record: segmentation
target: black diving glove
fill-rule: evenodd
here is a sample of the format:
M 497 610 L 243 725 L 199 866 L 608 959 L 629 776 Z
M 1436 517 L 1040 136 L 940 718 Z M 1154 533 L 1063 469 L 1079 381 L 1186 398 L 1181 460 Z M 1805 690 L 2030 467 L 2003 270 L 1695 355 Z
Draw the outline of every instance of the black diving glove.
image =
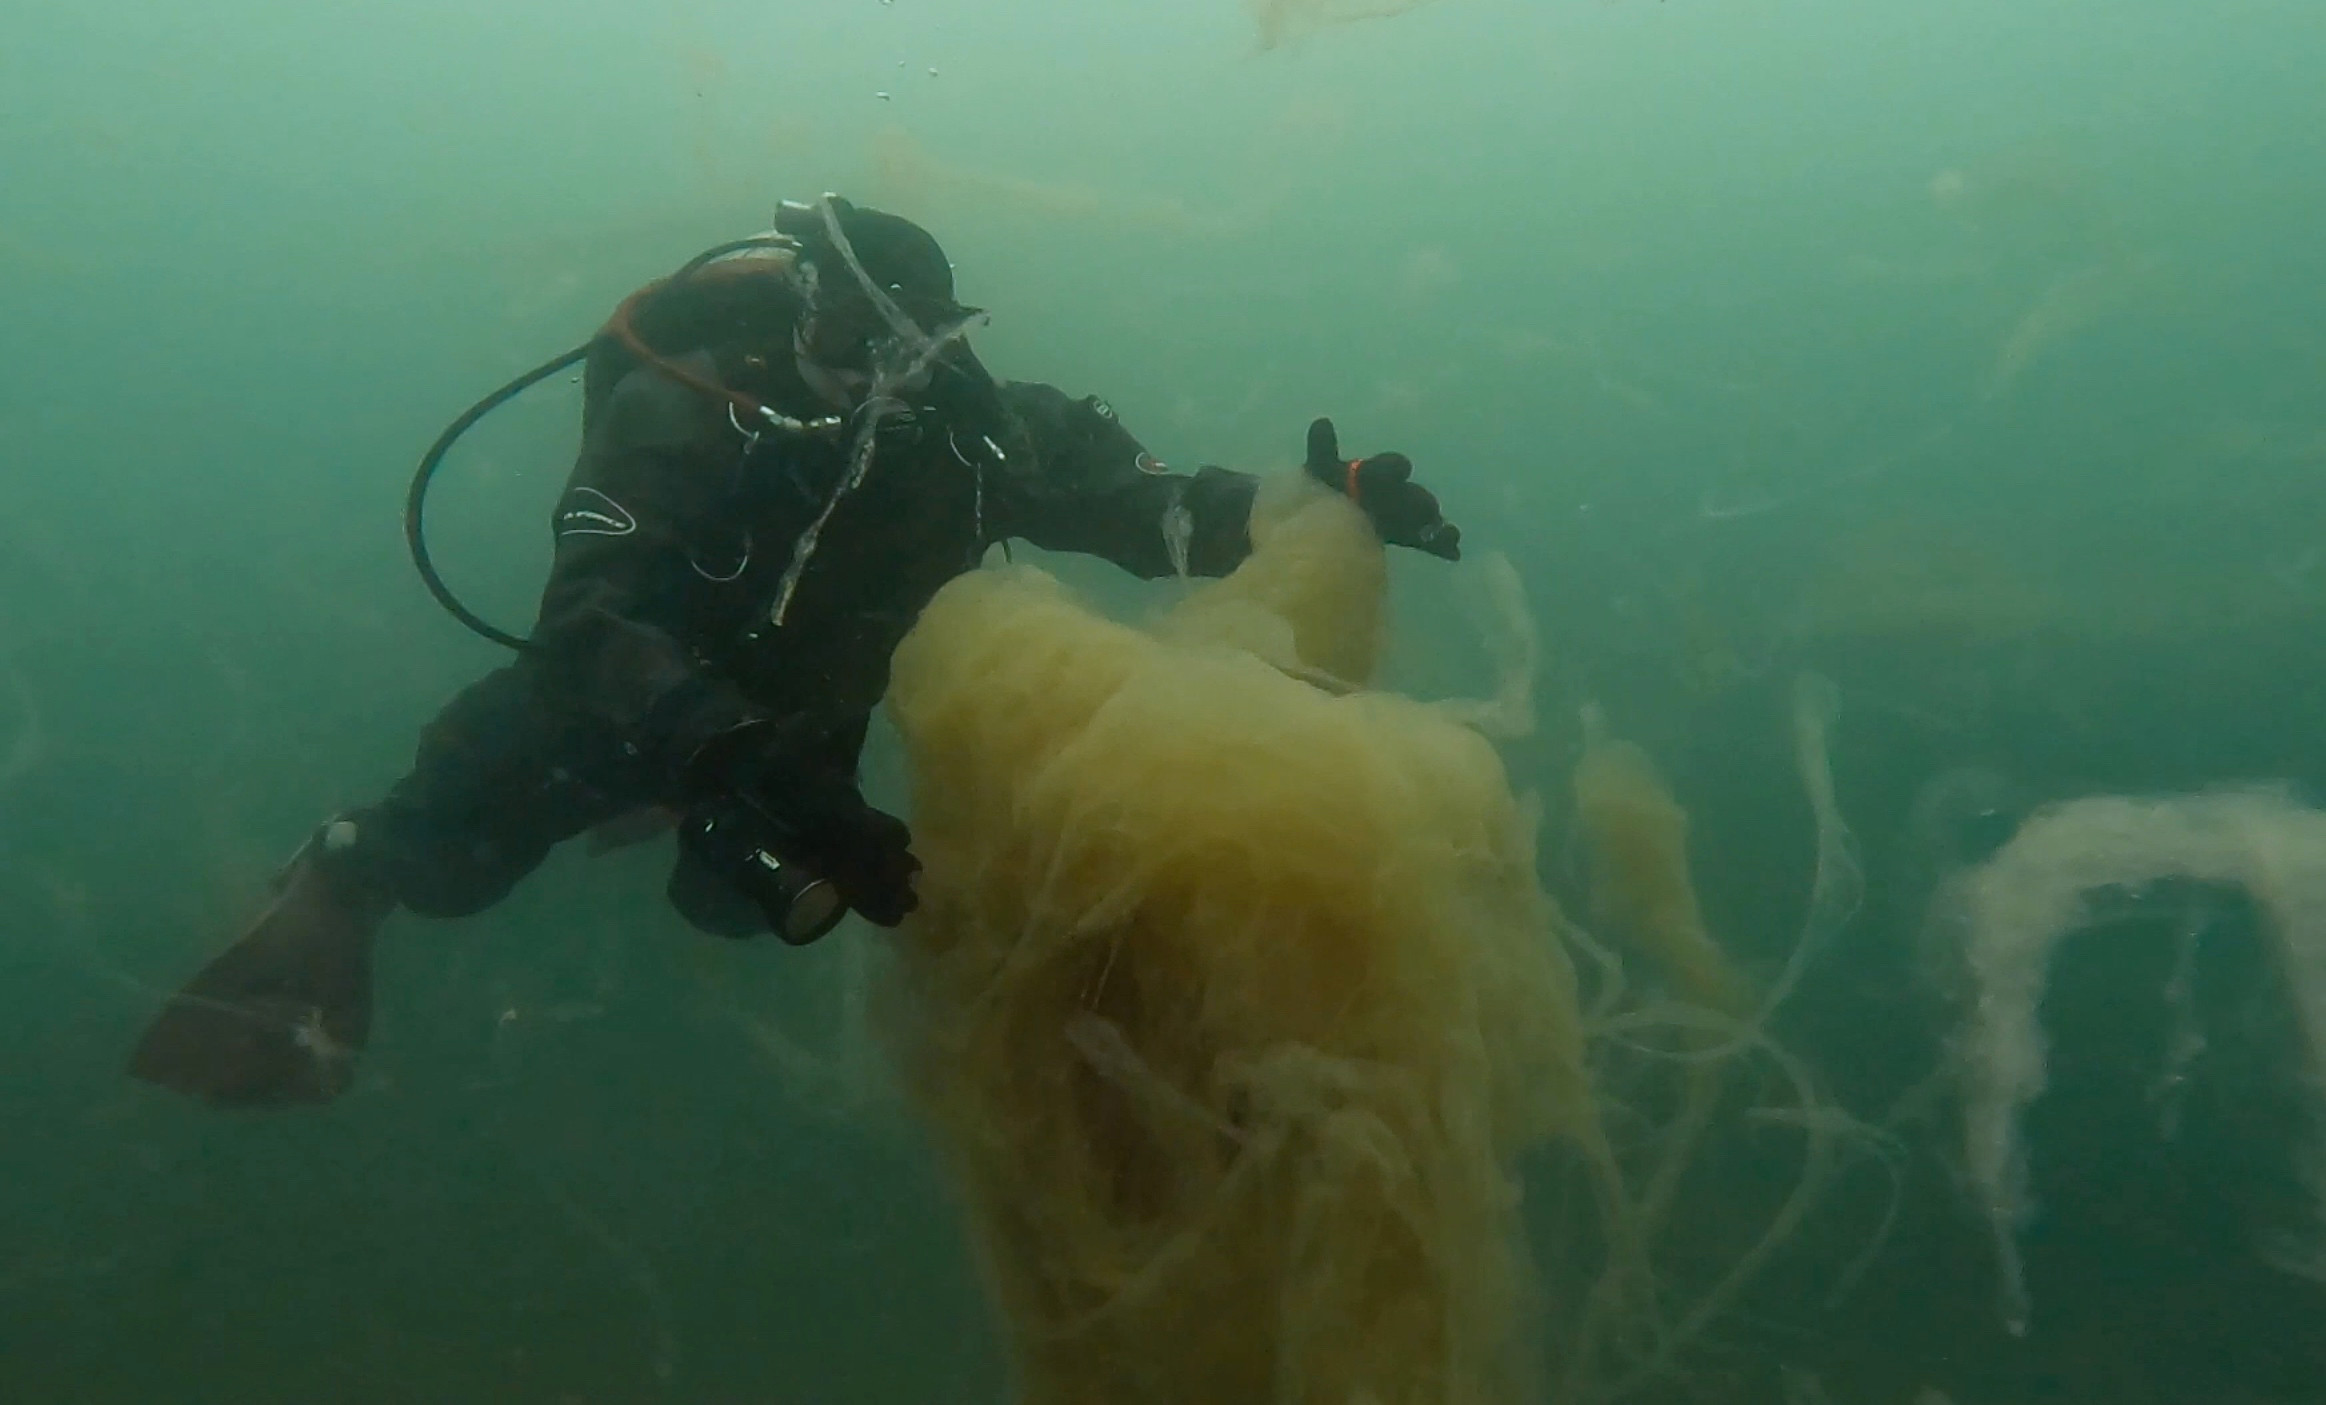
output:
M 902 821 L 867 804 L 853 785 L 843 781 L 819 806 L 805 846 L 808 863 L 828 877 L 848 906 L 877 926 L 895 928 L 918 904 L 913 882 L 921 867 L 910 851 L 910 831 Z
M 1460 560 L 1460 530 L 1443 518 L 1439 503 L 1430 491 L 1411 481 L 1412 464 L 1404 454 L 1391 452 L 1356 460 L 1341 459 L 1335 427 L 1329 418 L 1318 418 L 1308 431 L 1306 466 L 1309 473 L 1335 492 L 1345 493 L 1365 511 L 1384 543 L 1414 548 L 1449 561 Z
M 793 737 L 790 729 L 764 723 L 730 735 L 690 767 L 691 798 L 680 828 L 682 847 L 700 864 L 754 900 L 775 933 L 799 944 L 821 937 L 838 919 L 832 897 L 877 925 L 894 928 L 917 905 L 912 883 L 920 865 L 910 852 L 910 833 L 905 823 L 865 803 L 851 776 Z

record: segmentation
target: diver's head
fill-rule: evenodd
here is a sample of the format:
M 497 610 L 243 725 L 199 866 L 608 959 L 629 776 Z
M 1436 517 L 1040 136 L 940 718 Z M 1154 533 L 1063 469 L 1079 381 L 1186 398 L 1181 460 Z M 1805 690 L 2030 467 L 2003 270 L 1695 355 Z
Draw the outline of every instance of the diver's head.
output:
M 776 230 L 797 241 L 806 306 L 797 326 L 795 344 L 802 370 L 828 394 L 837 389 L 851 399 L 862 396 L 880 370 L 907 362 L 977 311 L 956 302 L 951 265 L 935 238 L 917 224 L 896 215 L 854 206 L 836 195 L 812 205 L 785 203 L 776 214 Z

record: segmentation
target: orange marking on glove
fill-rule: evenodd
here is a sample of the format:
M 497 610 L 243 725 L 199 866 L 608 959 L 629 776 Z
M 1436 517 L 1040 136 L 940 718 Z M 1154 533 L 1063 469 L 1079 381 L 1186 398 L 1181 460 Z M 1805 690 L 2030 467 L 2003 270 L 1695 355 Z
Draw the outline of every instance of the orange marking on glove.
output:
M 1353 459 L 1346 463 L 1346 494 L 1353 501 L 1361 501 L 1359 487 L 1359 472 L 1363 460 Z

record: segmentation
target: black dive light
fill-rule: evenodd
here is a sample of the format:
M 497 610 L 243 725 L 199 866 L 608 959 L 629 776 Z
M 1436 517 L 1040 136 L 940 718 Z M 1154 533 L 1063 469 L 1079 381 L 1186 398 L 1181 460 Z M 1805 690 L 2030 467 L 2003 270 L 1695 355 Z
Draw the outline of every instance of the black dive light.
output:
M 761 911 L 769 929 L 789 945 L 810 945 L 832 931 L 847 915 L 848 907 L 832 883 L 782 851 L 781 829 L 765 811 L 739 798 L 731 798 L 690 812 L 680 829 L 680 842 L 711 870 L 730 882 Z

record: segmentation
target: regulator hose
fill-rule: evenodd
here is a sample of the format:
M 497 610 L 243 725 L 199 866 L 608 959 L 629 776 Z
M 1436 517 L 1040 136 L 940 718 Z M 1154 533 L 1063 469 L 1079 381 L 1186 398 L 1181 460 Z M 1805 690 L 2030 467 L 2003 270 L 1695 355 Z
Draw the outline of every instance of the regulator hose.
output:
M 404 514 L 404 532 L 411 560 L 426 589 L 452 617 L 483 638 L 521 653 L 533 647 L 529 640 L 496 627 L 466 606 L 452 591 L 435 567 L 426 543 L 424 519 L 427 496 L 441 466 L 455 444 L 483 418 L 537 384 L 583 361 L 595 343 L 594 338 L 520 375 L 477 402 L 446 427 L 419 462 L 409 485 Z M 721 243 L 695 256 L 659 285 L 658 292 L 681 282 L 712 261 L 748 248 L 792 248 L 795 243 L 781 235 L 758 235 Z M 625 303 L 617 319 L 625 317 L 633 304 Z M 659 361 L 651 352 L 645 353 L 650 360 Z
M 411 480 L 404 513 L 404 531 L 412 562 L 425 587 L 439 604 L 458 621 L 487 640 L 521 652 L 531 647 L 528 640 L 500 629 L 468 608 L 451 590 L 433 564 L 425 536 L 424 515 L 427 496 L 440 466 L 457 441 L 481 419 L 534 385 L 582 361 L 590 347 L 585 343 L 511 380 L 469 408 L 443 431 L 421 460 Z

